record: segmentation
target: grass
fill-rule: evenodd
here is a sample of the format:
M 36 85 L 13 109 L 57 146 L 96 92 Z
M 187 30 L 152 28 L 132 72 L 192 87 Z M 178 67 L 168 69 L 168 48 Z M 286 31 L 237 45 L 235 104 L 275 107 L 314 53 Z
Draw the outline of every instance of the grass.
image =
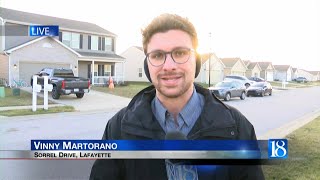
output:
M 12 110 L 0 111 L 0 116 L 17 116 L 32 115 L 45 114 L 54 113 L 67 112 L 71 112 L 75 111 L 74 107 L 70 106 L 58 106 L 56 107 L 49 107 L 48 110 L 40 109 L 36 109 L 38 110 L 34 112 L 30 109 L 26 109 Z
M 128 82 L 128 84 L 124 86 L 115 86 L 115 88 L 114 89 L 110 89 L 107 87 L 105 87 L 93 86 L 92 89 L 98 91 L 106 93 L 109 93 L 115 95 L 131 98 L 144 88 L 151 85 L 151 83 L 147 82 Z
M 295 131 L 286 137 L 288 140 L 289 156 L 288 160 L 285 161 L 278 165 L 267 166 L 263 166 L 264 171 L 266 179 L 283 180 L 296 179 L 298 180 L 303 179 L 313 180 L 320 179 L 320 169 L 319 171 L 320 163 L 320 116 L 314 120 L 301 128 Z
M 287 85 L 286 83 L 286 87 L 297 88 L 303 88 L 315 86 L 320 86 L 320 81 L 309 82 L 305 83 L 299 83 L 293 81 L 289 82 Z M 277 86 L 280 87 L 282 86 L 282 82 L 278 81 L 273 81 L 269 83 L 273 86 Z
M 0 107 L 15 106 L 23 106 L 32 105 L 32 94 L 28 92 L 26 92 L 22 90 L 20 90 L 20 96 L 13 96 L 12 89 L 10 88 L 5 88 L 5 96 L 4 98 L 0 98 Z M 37 104 L 39 105 L 43 104 L 43 98 L 39 98 L 38 96 L 37 100 Z M 53 104 L 55 103 L 49 100 L 48 102 L 49 104 Z
M 108 87 L 92 86 L 91 88 L 94 90 L 115 95 L 125 97 L 132 98 L 140 91 L 148 86 L 149 86 L 152 84 L 148 82 L 127 82 L 129 83 L 125 86 L 115 86 L 115 88 L 113 89 L 109 89 Z M 208 88 L 208 84 L 201 83 L 197 83 L 199 84 L 205 88 Z

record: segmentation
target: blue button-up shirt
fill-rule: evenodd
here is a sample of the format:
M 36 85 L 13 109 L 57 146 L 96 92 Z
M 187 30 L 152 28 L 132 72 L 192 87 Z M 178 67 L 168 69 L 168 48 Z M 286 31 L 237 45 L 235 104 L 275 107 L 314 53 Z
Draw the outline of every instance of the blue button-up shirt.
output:
M 198 93 L 195 88 L 191 97 L 187 103 L 180 112 L 177 117 L 177 123 L 175 122 L 172 113 L 171 115 L 156 96 L 151 103 L 151 106 L 153 113 L 163 129 L 166 133 L 172 131 L 179 131 L 186 136 L 190 132 L 201 113 L 204 105 L 204 96 Z M 184 165 L 174 164 L 169 161 L 166 161 L 166 166 L 168 178 L 169 180 L 180 179 L 193 180 L 197 180 L 198 176 L 196 167 L 191 165 Z

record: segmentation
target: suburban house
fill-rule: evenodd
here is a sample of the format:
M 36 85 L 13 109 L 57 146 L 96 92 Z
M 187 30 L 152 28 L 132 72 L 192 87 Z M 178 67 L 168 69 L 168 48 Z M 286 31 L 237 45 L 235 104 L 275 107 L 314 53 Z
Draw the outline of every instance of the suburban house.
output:
M 262 78 L 268 81 L 274 81 L 274 68 L 271 62 L 258 62 L 259 65 L 261 69 L 260 76 Z
M 291 66 L 289 65 L 273 65 L 275 70 L 274 73 L 274 80 L 285 81 L 292 81 L 292 77 L 293 71 Z
M 316 73 L 312 73 L 309 71 L 302 69 L 297 69 L 297 77 L 304 77 L 309 81 L 315 81 L 317 80 L 317 76 Z
M 309 71 L 313 76 L 312 82 L 313 81 L 320 81 L 320 71 Z
M 295 78 L 299 77 L 298 70 L 298 68 L 292 68 L 292 80 L 297 79 Z
M 120 55 L 126 59 L 124 65 L 124 69 L 125 75 L 124 80 L 127 81 L 147 82 L 149 82 L 149 81 L 145 75 L 144 70 L 144 63 L 145 55 L 142 47 L 135 46 L 131 46 L 133 47 L 130 47 L 122 53 Z
M 205 53 L 201 55 L 202 65 L 198 76 L 195 80 L 195 82 L 203 83 L 212 85 L 217 83 L 223 80 L 224 76 L 224 70 L 225 66 L 219 58 L 213 53 Z M 210 79 L 210 83 L 209 84 L 209 79 Z
M 0 78 L 5 78 L 11 85 L 16 81 L 26 81 L 29 85 L 31 76 L 46 67 L 61 68 L 69 68 L 73 70 L 75 75 L 81 77 L 90 78 L 92 84 L 105 84 L 111 75 L 116 82 L 123 81 L 123 72 L 116 72 L 119 68 L 115 66 L 124 64 L 124 58 L 116 54 L 116 41 L 117 35 L 92 23 L 78 21 L 36 14 L 9 9 L 4 8 L 0 8 L 0 17 L 2 28 L 0 39 Z M 29 36 L 29 25 L 59 25 L 59 36 Z
M 247 66 L 246 77 L 250 78 L 251 77 L 260 77 L 260 73 L 262 69 L 261 68 L 257 62 L 250 62 L 245 66 Z
M 225 67 L 224 70 L 224 76 L 231 75 L 238 75 L 245 76 L 246 74 L 247 68 L 244 62 L 239 58 L 221 58 L 221 60 Z

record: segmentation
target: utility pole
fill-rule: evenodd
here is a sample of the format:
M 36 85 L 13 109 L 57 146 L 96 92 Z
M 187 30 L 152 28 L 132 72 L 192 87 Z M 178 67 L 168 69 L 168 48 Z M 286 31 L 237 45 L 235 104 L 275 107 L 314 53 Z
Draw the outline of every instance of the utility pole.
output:
M 211 32 L 209 32 L 209 57 L 208 55 L 209 61 L 209 80 L 208 78 L 209 82 L 208 86 L 209 85 L 210 88 L 211 84 L 211 50 L 212 52 L 211 47 L 211 42 L 210 44 L 211 40 Z

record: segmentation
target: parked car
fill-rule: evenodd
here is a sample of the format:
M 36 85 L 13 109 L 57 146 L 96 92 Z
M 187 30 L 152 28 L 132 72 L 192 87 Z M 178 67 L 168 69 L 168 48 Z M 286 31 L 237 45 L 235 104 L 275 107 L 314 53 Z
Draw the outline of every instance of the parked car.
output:
M 247 79 L 257 82 L 265 82 L 265 79 L 258 77 L 251 77 Z
M 309 81 L 304 77 L 299 77 L 295 79 L 296 82 L 300 83 L 303 82 L 301 83 L 306 83 Z
M 255 83 L 255 81 L 249 80 L 247 77 L 238 75 L 227 75 L 224 80 L 237 81 L 241 82 L 247 89 L 250 85 L 251 85 Z
M 217 97 L 226 101 L 229 101 L 231 98 L 236 97 L 240 97 L 241 100 L 244 100 L 246 96 L 246 89 L 244 85 L 241 82 L 237 81 L 223 81 L 216 84 L 215 87 L 210 87 L 208 88 L 211 92 L 213 94 Z
M 38 76 L 38 82 L 42 87 L 43 90 L 44 82 L 44 76 L 48 76 L 49 83 L 48 81 L 48 83 L 53 85 L 53 88 L 51 94 L 53 99 L 59 99 L 60 95 L 64 95 L 75 94 L 77 98 L 82 98 L 84 95 L 84 93 L 88 93 L 90 89 L 90 80 L 85 78 L 77 77 L 75 77 L 73 72 L 71 69 L 57 68 L 44 68 L 40 72 L 36 74 L 34 74 Z M 31 85 L 33 84 L 33 80 L 31 77 Z
M 268 82 L 257 82 L 251 86 L 247 89 L 247 94 L 248 98 L 250 96 L 259 96 L 263 97 L 263 96 L 267 95 L 271 96 L 272 94 L 272 85 Z

